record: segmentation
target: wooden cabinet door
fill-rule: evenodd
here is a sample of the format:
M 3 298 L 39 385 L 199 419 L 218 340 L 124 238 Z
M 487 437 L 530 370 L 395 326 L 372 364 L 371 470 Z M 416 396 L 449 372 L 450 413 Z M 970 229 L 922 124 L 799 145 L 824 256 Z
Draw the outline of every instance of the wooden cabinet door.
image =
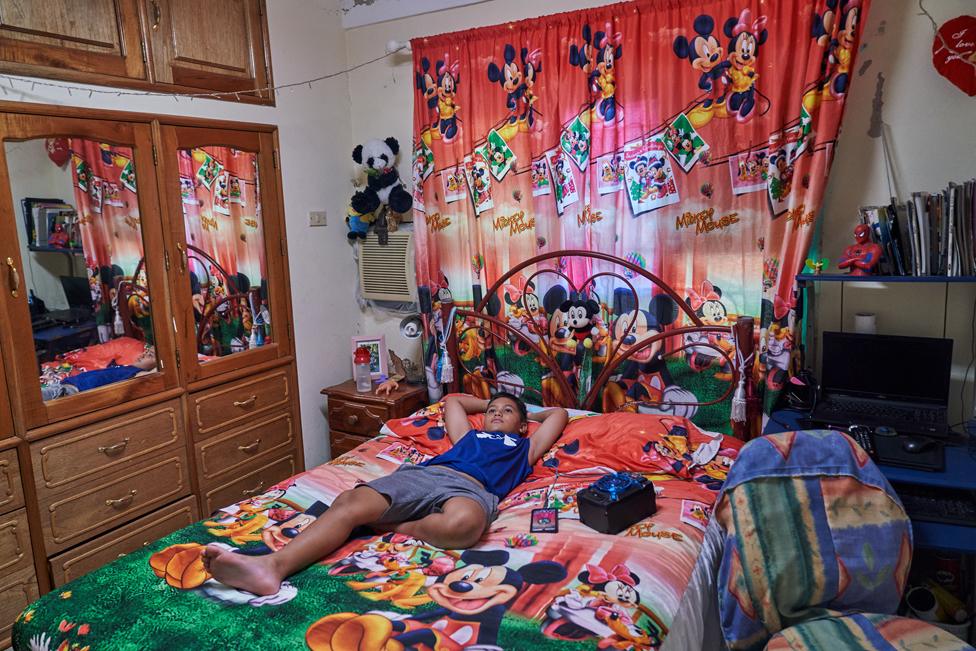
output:
M 273 132 L 175 126 L 161 125 L 160 188 L 172 249 L 180 253 L 170 270 L 182 369 L 190 382 L 253 366 L 292 354 L 293 350 L 283 214 Z
M 188 0 L 147 0 L 155 78 L 159 82 L 194 88 L 217 91 L 251 91 L 269 86 L 271 78 L 265 13 L 262 0 L 211 0 L 207 2 Z M 249 99 L 255 96 L 270 100 L 273 92 L 241 94 L 241 99 Z
M 72 72 L 87 73 L 87 79 L 95 83 L 112 81 L 93 78 L 91 73 L 113 77 L 143 80 L 147 78 L 146 58 L 141 39 L 138 0 L 0 0 L 0 71 L 72 79 Z
M 3 360 L 0 356 L 0 440 L 14 435 L 14 428 L 9 399 L 7 386 L 3 368 Z
M 9 113 L 0 114 L 0 338 L 27 430 L 172 389 L 179 385 L 165 267 L 164 245 L 154 162 L 151 125 L 147 123 Z M 62 159 L 48 152 L 47 138 L 68 150 Z M 33 227 L 24 213 L 32 215 Z

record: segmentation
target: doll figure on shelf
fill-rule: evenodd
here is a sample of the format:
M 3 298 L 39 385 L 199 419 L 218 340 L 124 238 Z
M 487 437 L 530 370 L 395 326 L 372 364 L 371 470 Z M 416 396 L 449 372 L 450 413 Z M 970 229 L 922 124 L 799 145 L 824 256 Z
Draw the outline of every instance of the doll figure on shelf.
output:
M 880 261 L 882 250 L 880 245 L 870 240 L 870 227 L 861 223 L 855 228 L 854 232 L 856 243 L 845 248 L 842 258 L 838 262 L 839 269 L 848 269 L 848 275 L 857 276 L 863 276 L 872 275 L 875 268 Z
M 65 230 L 64 225 L 60 223 L 56 223 L 53 227 L 48 237 L 48 245 L 53 248 L 67 248 L 69 243 L 68 233 Z

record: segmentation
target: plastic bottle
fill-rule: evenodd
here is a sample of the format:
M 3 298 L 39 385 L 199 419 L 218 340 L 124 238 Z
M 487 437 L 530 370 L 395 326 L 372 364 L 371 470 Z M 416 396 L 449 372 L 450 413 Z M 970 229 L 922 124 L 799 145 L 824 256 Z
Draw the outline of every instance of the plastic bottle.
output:
M 371 356 L 369 350 L 365 347 L 360 346 L 356 350 L 354 356 L 354 371 L 353 376 L 356 383 L 356 388 L 358 392 L 365 393 L 370 392 L 372 388 L 372 381 L 370 373 L 370 368 Z

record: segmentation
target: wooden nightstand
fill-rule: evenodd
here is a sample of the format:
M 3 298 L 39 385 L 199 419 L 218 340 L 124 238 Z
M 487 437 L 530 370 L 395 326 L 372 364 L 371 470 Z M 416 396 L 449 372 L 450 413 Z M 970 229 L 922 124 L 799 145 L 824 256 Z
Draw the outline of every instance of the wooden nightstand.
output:
M 335 458 L 378 435 L 383 424 L 388 420 L 407 416 L 427 404 L 427 390 L 425 385 L 411 385 L 401 382 L 399 390 L 391 392 L 389 396 L 378 396 L 374 393 L 357 393 L 353 379 L 342 383 L 324 389 L 320 392 L 328 397 L 328 419 L 330 431 L 331 457 Z

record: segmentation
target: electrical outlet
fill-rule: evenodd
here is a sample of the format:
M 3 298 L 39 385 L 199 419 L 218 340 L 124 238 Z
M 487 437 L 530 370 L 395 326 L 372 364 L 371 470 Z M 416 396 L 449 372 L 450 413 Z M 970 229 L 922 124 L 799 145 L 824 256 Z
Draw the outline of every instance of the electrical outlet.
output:
M 308 213 L 310 227 L 321 226 L 327 226 L 327 217 L 325 211 L 312 211 Z

